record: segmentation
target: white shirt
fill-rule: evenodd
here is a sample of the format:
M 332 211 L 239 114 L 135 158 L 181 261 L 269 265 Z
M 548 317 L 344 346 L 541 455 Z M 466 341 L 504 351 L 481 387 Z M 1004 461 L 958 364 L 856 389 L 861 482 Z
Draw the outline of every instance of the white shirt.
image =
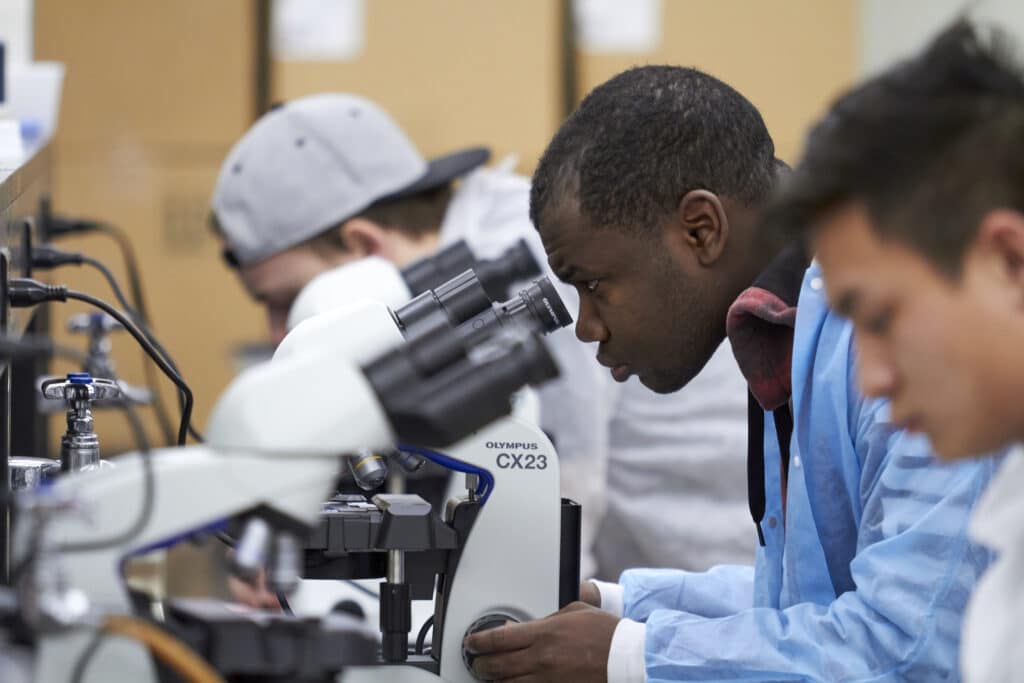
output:
M 993 683 L 1020 679 L 1024 670 L 1024 650 L 1020 646 L 1021 629 L 1024 624 L 1024 492 L 1024 447 L 1017 447 L 1007 457 L 978 504 L 970 522 L 969 533 L 972 540 L 997 552 L 998 557 L 978 583 L 968 605 L 964 620 L 960 656 L 963 679 L 970 683 Z
M 607 582 L 595 581 L 601 597 L 601 609 L 615 616 L 620 617 L 620 621 L 613 634 L 607 665 L 607 673 L 608 683 L 646 683 L 647 679 L 645 664 L 645 646 L 646 628 L 645 624 L 628 619 L 622 618 L 624 612 L 623 589 L 621 585 Z
M 755 529 L 750 517 L 746 493 L 747 385 L 727 342 L 723 342 L 703 369 L 684 389 L 669 395 L 654 394 L 634 377 L 620 386 L 609 427 L 607 504 L 594 549 L 602 579 L 615 580 L 624 569 L 634 566 L 675 568 L 699 572 L 718 564 L 753 564 L 756 545 Z

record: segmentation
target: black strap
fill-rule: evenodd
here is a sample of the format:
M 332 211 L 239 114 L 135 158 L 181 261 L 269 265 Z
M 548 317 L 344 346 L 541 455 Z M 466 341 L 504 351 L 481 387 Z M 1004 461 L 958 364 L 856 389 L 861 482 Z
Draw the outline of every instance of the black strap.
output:
M 748 393 L 748 451 L 747 468 L 748 490 L 748 503 L 751 515 L 756 527 L 759 543 L 763 547 L 766 543 L 761 525 L 765 514 L 766 505 L 765 486 L 764 453 L 764 412 L 752 393 Z
M 789 403 L 787 403 L 778 408 L 773 411 L 773 417 L 776 429 L 778 443 L 780 451 L 782 479 L 784 488 L 788 483 L 791 439 L 793 430 L 793 418 Z
M 766 487 L 764 457 L 764 411 L 752 394 L 748 392 L 748 454 L 747 467 L 748 489 L 748 503 L 751 515 L 756 527 L 759 544 L 765 547 L 765 541 L 762 525 L 766 509 Z M 793 423 L 792 413 L 788 403 L 772 411 L 780 450 L 782 486 L 786 486 L 788 482 L 790 451 Z

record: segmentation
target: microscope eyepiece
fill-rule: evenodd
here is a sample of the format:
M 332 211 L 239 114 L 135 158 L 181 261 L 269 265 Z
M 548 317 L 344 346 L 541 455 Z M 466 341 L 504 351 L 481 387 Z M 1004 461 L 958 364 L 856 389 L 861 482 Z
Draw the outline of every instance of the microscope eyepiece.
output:
M 530 250 L 525 238 L 520 240 L 495 259 L 487 259 L 478 261 L 473 267 L 484 289 L 492 299 L 497 301 L 507 299 L 510 295 L 509 290 L 513 285 L 541 275 L 542 271 L 540 266 Z
M 406 306 L 393 313 L 408 343 L 409 356 L 424 373 L 429 374 L 447 365 L 505 327 L 520 327 L 532 332 L 544 335 L 566 326 L 572 322 L 572 318 L 551 282 L 545 277 L 538 279 L 506 302 L 480 307 L 482 291 L 472 272 L 468 271 L 457 278 L 434 291 L 435 297 L 430 305 L 418 305 L 411 316 Z
M 546 276 L 536 280 L 528 287 L 520 291 L 516 297 L 500 305 L 510 320 L 522 324 L 528 319 L 534 329 L 542 334 L 546 334 L 571 324 L 573 319 L 550 280 Z
M 510 286 L 537 276 L 543 272 L 524 238 L 495 258 L 477 260 L 465 240 L 459 240 L 431 256 L 418 260 L 401 271 L 402 277 L 414 298 L 448 282 L 468 270 L 473 270 L 483 289 L 491 300 L 502 300 L 508 298 Z
M 507 326 L 519 326 L 539 334 L 545 335 L 572 323 L 572 318 L 548 277 L 538 279 L 507 301 L 492 306 L 460 324 L 458 328 L 464 336 L 465 343 L 470 346 L 496 332 L 499 328 Z
M 491 306 L 492 301 L 472 270 L 466 270 L 431 290 L 424 292 L 403 306 L 394 310 L 394 316 L 402 330 L 407 330 L 428 318 L 435 317 L 437 312 L 443 313 L 449 324 L 454 327 Z
M 411 293 L 415 297 L 446 282 L 460 273 L 473 268 L 476 264 L 476 259 L 465 240 L 460 240 L 432 255 L 421 259 L 411 264 L 402 270 L 402 276 Z

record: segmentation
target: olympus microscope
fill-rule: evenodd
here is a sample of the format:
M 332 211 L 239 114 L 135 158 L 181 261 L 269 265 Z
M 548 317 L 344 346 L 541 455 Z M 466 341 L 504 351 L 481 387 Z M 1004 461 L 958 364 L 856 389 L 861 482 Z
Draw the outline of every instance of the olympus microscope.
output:
M 560 499 L 558 461 L 552 444 L 535 423 L 506 417 L 450 450 L 441 460 L 467 473 L 467 495 L 449 501 L 442 518 L 431 514 L 430 505 L 414 496 L 341 497 L 325 504 L 321 527 L 306 546 L 306 577 L 329 580 L 386 577 L 379 595 L 382 644 L 378 666 L 346 671 L 344 681 L 428 681 L 467 682 L 475 680 L 461 643 L 466 634 L 512 621 L 524 621 L 548 615 L 576 598 L 579 582 L 579 505 Z M 390 337 L 396 344 L 403 339 L 421 341 L 419 363 L 426 367 L 445 360 L 448 350 L 430 340 L 438 331 L 455 329 L 466 341 L 523 325 L 543 334 L 567 325 L 572 320 L 550 282 L 542 277 L 505 302 L 494 304 L 473 271 L 467 271 L 393 311 L 391 322 L 376 314 L 382 304 L 366 301 L 338 308 L 299 323 L 279 346 L 275 359 L 301 354 L 309 340 L 325 337 L 343 339 L 335 350 L 356 359 L 367 353 L 362 340 Z M 434 597 L 432 650 L 424 652 L 425 624 L 413 651 L 409 653 L 409 600 Z M 367 284 L 366 275 L 373 272 L 395 284 L 397 269 L 384 261 L 358 263 L 363 292 L 381 291 Z M 399 445 L 399 455 L 430 453 L 424 449 Z M 343 335 L 347 329 L 368 330 L 379 323 L 380 329 L 365 335 Z M 404 383 L 396 377 L 396 391 Z
M 339 470 L 339 457 L 366 449 L 386 450 L 402 442 L 438 447 L 451 446 L 452 458 L 491 467 L 487 442 L 506 448 L 535 435 L 534 429 L 496 419 L 510 411 L 509 396 L 525 384 L 544 382 L 558 371 L 538 337 L 518 325 L 491 324 L 487 334 L 453 326 L 429 315 L 403 338 L 393 312 L 381 304 L 366 304 L 324 326 L 313 319 L 275 358 L 240 375 L 220 397 L 207 428 L 207 444 L 122 456 L 113 470 L 70 473 L 47 490 L 31 493 L 19 528 L 16 559 L 23 612 L 37 634 L 37 680 L 66 680 L 91 643 L 96 608 L 115 613 L 131 613 L 130 597 L 119 574 L 125 558 L 204 532 L 223 528 L 229 521 L 248 520 L 238 544 L 236 563 L 266 563 L 269 583 L 283 590 L 295 584 L 301 568 L 300 542 L 317 519 Z M 342 665 L 372 661 L 365 628 L 350 621 L 325 621 L 317 636 L 290 623 L 267 636 L 280 617 L 243 618 L 223 605 L 171 602 L 169 618 L 195 648 L 220 667 L 261 665 L 285 681 L 299 669 L 280 670 L 281 659 L 319 680 Z M 114 637 L 92 653 L 85 681 L 156 681 L 158 673 L 144 648 L 133 641 Z M 529 510 L 531 480 L 494 496 L 496 513 L 518 493 L 519 503 Z M 542 616 L 556 603 L 556 585 L 537 602 L 513 613 L 523 618 Z M 75 514 L 32 514 L 33 509 L 47 509 L 46 497 L 75 508 Z M 390 583 L 403 593 L 403 567 L 395 550 Z M 472 536 L 488 531 L 487 516 L 480 514 Z M 519 599 L 513 590 L 503 604 L 515 609 Z M 456 613 L 456 599 L 449 601 L 449 615 Z M 338 651 L 354 655 L 337 662 Z M 487 566 L 491 559 L 480 555 L 476 561 Z M 60 570 L 61 563 L 74 569 L 70 575 Z M 518 579 L 531 585 L 529 571 Z M 498 538 L 508 530 L 489 529 Z

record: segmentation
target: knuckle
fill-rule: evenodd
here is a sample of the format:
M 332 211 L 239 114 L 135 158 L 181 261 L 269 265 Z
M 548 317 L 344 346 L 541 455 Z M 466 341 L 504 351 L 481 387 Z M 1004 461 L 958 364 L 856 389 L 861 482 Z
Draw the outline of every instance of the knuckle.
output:
M 491 662 L 492 658 L 488 657 L 478 657 L 473 661 L 472 668 L 473 670 L 478 676 L 491 678 L 496 676 L 497 674 Z
M 546 646 L 539 649 L 536 658 L 536 662 L 541 670 L 551 669 L 556 664 L 557 658 L 555 650 L 550 647 Z

